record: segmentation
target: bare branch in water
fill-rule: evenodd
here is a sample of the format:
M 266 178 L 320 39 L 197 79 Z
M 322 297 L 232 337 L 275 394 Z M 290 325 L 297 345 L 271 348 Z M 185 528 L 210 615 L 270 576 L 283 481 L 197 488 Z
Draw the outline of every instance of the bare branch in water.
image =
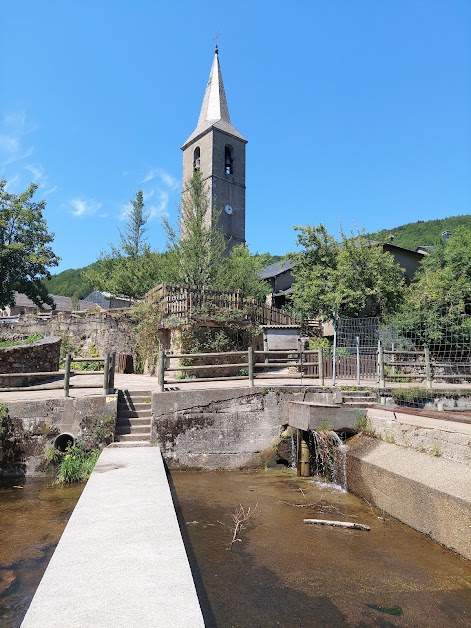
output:
M 231 518 L 233 522 L 233 526 L 231 529 L 233 536 L 228 548 L 230 551 L 235 542 L 241 542 L 239 535 L 244 527 L 244 523 L 254 514 L 258 506 L 258 502 L 253 509 L 250 506 L 246 509 L 240 504 L 238 508 L 231 514 Z

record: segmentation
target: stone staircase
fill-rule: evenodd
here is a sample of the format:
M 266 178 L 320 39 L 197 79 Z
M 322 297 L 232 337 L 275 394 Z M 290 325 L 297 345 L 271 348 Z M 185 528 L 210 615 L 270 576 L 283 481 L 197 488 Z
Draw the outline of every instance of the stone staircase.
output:
M 357 406 L 362 407 L 373 406 L 379 403 L 378 397 L 376 392 L 371 391 L 367 390 L 361 390 L 359 391 L 342 391 L 342 396 L 343 404 L 349 406 Z
M 119 391 L 118 398 L 118 408 L 115 437 L 115 443 L 111 446 L 122 446 L 126 447 L 137 446 L 149 446 L 151 434 L 151 391 L 126 391 Z

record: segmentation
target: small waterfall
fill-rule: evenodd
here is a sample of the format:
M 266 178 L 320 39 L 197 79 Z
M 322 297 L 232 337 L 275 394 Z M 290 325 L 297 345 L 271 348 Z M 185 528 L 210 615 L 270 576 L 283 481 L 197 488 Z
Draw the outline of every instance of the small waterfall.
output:
M 297 467 L 297 454 L 296 443 L 296 439 L 294 434 L 292 434 L 291 437 L 291 468 L 296 469 Z
M 340 485 L 343 489 L 347 489 L 346 464 L 346 453 L 347 447 L 343 442 L 337 433 L 331 430 L 309 431 L 309 447 L 311 455 L 311 471 L 313 475 L 320 475 L 325 477 L 327 481 Z
M 339 485 L 344 489 L 347 490 L 346 454 L 348 446 L 340 440 L 340 444 L 336 448 L 334 452 L 334 465 L 333 474 L 334 482 Z

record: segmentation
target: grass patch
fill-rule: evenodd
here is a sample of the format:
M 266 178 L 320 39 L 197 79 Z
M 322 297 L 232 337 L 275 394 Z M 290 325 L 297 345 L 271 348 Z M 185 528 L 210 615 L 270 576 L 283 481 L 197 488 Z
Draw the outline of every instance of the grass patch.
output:
M 62 484 L 78 482 L 83 481 L 89 478 L 101 453 L 99 449 L 94 449 L 88 452 L 79 442 L 72 447 L 68 448 L 61 458 L 57 467 L 56 482 Z
M 374 435 L 374 430 L 372 426 L 371 420 L 367 417 L 365 413 L 359 410 L 355 413 L 355 431 L 358 433 L 363 433 L 366 435 Z
M 39 341 L 43 339 L 43 336 L 39 334 L 30 334 L 27 338 L 20 340 L 0 340 L 0 348 L 4 348 L 31 344 Z

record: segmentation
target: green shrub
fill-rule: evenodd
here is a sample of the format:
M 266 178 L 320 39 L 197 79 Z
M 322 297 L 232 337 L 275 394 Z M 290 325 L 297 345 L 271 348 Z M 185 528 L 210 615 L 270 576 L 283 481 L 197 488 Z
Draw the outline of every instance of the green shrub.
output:
M 72 447 L 68 448 L 61 458 L 57 470 L 56 483 L 70 483 L 83 481 L 87 479 L 91 474 L 100 454 L 100 449 L 95 449 L 88 451 L 78 442 Z

